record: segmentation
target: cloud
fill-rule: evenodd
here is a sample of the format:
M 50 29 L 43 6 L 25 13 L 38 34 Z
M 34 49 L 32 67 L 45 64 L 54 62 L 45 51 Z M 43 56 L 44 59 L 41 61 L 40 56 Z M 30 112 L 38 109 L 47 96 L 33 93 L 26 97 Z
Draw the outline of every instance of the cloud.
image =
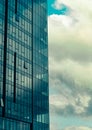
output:
M 67 116 L 65 117 L 70 116 L 71 116 L 75 114 L 75 111 L 73 106 L 71 105 L 67 105 L 66 107 L 62 108 L 55 105 L 51 105 L 51 110 L 53 110 L 54 113 L 52 114 L 57 114 L 59 116 Z M 51 111 L 51 112 L 52 112 L 53 111 Z
M 89 1 L 83 0 L 81 2 L 78 0 L 73 1 L 69 0 L 57 0 L 54 4 L 55 8 L 58 9 L 60 8 L 58 7 L 59 5 L 61 10 L 62 6 L 62 4 L 66 5 L 72 11 L 67 11 L 69 12 L 68 15 L 60 15 L 54 14 L 48 17 L 49 25 L 49 45 L 51 49 L 50 50 L 50 54 L 52 57 L 53 53 L 54 53 L 54 59 L 55 58 L 59 60 L 65 58 L 70 58 L 74 60 L 76 60 L 80 62 L 92 62 L 92 42 L 91 32 L 92 22 L 92 16 L 91 18 L 92 12 L 91 14 L 92 10 L 91 5 L 92 5 L 92 1 L 88 0 Z M 58 51 L 58 53 L 55 53 L 53 52 L 56 52 Z M 76 21 L 77 19 L 77 23 Z M 83 6 L 80 6 L 81 5 Z
M 88 117 L 90 117 L 91 116 L 92 118 L 92 98 L 89 102 L 87 109 L 86 107 L 86 111 L 85 115 Z
M 72 115 L 85 116 L 92 116 L 92 113 L 88 114 L 89 102 L 91 102 L 92 100 L 92 95 L 91 97 L 92 89 L 92 79 L 91 81 L 92 73 L 92 65 L 90 64 L 86 65 L 82 65 L 77 62 L 76 62 L 69 60 L 65 60 L 61 62 L 58 62 L 60 63 L 54 61 L 54 62 L 55 63 L 51 62 L 50 67 L 51 74 L 50 78 L 50 82 L 51 88 L 55 90 L 55 93 L 50 96 L 51 112 L 53 111 L 53 113 L 61 116 L 62 115 L 67 116 Z
M 71 126 L 73 127 L 68 127 L 64 129 L 61 130 L 92 130 L 92 128 L 80 126 L 81 127 Z
M 92 3 L 92 1 L 91 0 L 85 1 L 87 0 L 80 0 L 82 1 L 78 0 L 73 1 L 71 0 L 65 0 L 67 1 L 63 0 L 55 0 L 55 1 L 53 5 L 55 6 L 52 6 L 56 8 L 55 9 L 61 10 L 62 6 L 61 7 L 62 3 L 71 8 L 78 13 L 83 16 L 85 13 L 85 15 L 87 18 L 90 14 L 88 14 L 88 10 L 91 14 L 92 9 L 91 7 Z
M 60 5 L 59 3 L 59 8 L 57 8 L 55 6 L 55 4 L 53 4 L 53 8 L 55 8 L 58 10 L 60 10 L 62 16 L 63 15 L 67 15 L 71 14 L 71 8 L 66 5 L 62 3 Z
M 51 75 L 50 78 L 53 79 L 53 78 L 58 79 L 61 83 L 60 85 L 60 83 L 58 83 L 61 87 L 61 84 L 65 83 L 64 84 L 68 85 L 69 89 L 71 87 L 73 88 L 71 89 L 76 88 L 78 89 L 79 87 L 92 89 L 91 85 L 92 83 L 91 76 L 92 78 L 92 63 L 86 64 L 87 65 L 83 64 L 78 63 L 80 62 L 70 60 L 70 59 L 63 60 L 61 61 L 57 61 L 53 59 L 50 59 L 50 71 Z
M 60 15 L 56 15 L 52 14 L 54 15 L 49 16 L 49 37 L 50 55 L 57 59 L 57 60 L 61 60 L 67 58 L 68 58 L 79 61 L 80 62 L 91 62 L 92 60 L 92 47 L 91 40 L 92 42 L 91 33 L 91 27 L 92 25 L 90 20 L 86 23 L 84 24 L 79 22 L 79 23 L 76 24 L 78 25 L 72 26 L 72 19 L 69 17 Z M 58 53 L 54 53 L 57 52 L 58 50 Z
M 50 98 L 50 106 L 51 110 L 50 110 L 52 115 L 68 117 L 73 116 L 77 116 L 82 118 L 82 119 L 86 118 L 92 120 L 92 111 L 91 113 L 92 107 L 92 56 L 92 38 L 91 34 L 92 30 L 91 31 L 92 25 L 92 16 L 91 18 L 92 12 L 91 14 L 92 10 L 91 4 L 92 6 L 92 1 L 87 0 L 89 1 L 83 0 L 82 1 L 76 0 L 75 1 L 69 0 L 56 0 L 54 4 L 53 5 L 54 8 L 58 10 L 62 10 L 62 4 L 63 4 L 71 10 L 69 13 L 62 15 L 55 14 L 51 15 L 48 17 L 49 27 L 49 53 L 50 57 L 49 59 L 50 67 L 49 65 L 50 71 L 50 89 L 51 93 Z M 79 127 L 72 130 L 86 130 L 84 129 L 86 128 L 83 129 L 83 127 Z

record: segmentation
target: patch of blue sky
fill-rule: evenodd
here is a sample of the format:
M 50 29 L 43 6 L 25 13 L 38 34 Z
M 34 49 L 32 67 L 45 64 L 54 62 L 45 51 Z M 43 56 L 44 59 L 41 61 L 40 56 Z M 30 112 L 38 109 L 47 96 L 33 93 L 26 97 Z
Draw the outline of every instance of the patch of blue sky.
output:
M 60 116 L 62 117 L 58 116 L 59 117 L 56 116 L 51 117 L 53 118 L 53 123 L 57 122 L 58 127 L 61 128 L 69 127 L 73 126 L 77 126 L 78 127 L 83 126 L 92 128 L 92 120 L 89 120 L 77 117 L 78 116 L 66 116 L 68 117 Z M 58 120 L 57 121 L 57 119 L 58 119 Z
M 48 0 L 48 15 L 56 14 L 60 14 L 60 11 L 56 10 L 52 5 L 54 2 L 54 0 Z
M 60 9 L 56 9 L 52 6 L 54 1 L 52 0 L 50 0 L 48 3 L 48 15 L 56 14 L 61 15 L 66 15 L 70 13 L 71 9 L 69 7 L 62 3 L 61 6 L 61 8 Z
M 53 13 L 53 10 L 52 5 L 54 2 L 54 0 L 48 0 L 48 11 L 49 15 Z
M 60 11 L 62 15 L 66 15 L 70 13 L 71 11 L 71 9 L 67 6 L 63 4 L 61 4 L 61 9 L 58 11 Z
M 89 120 L 89 121 L 85 119 L 77 117 L 78 116 L 74 117 L 76 116 L 68 116 L 70 117 L 65 118 L 67 117 L 62 117 L 61 120 L 63 129 L 65 127 L 76 126 L 80 127 L 79 126 L 91 127 L 92 129 L 92 120 Z

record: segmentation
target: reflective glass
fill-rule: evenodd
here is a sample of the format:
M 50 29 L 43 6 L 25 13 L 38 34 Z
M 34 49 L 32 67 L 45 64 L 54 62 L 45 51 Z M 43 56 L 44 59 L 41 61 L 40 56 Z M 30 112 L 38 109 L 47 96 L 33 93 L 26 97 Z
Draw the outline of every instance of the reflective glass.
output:
M 2 117 L 3 113 L 4 113 L 5 118 L 1 118 L 0 119 L 0 129 L 11 130 L 31 130 L 33 125 L 33 130 L 49 130 L 49 101 L 48 78 L 48 47 L 47 24 L 47 1 L 45 0 L 1 0 L 0 3 L 0 117 Z M 5 10 L 7 9 L 8 13 L 6 17 Z M 8 2 L 8 6 L 6 7 L 6 2 Z M 4 105 L 5 106 L 1 105 L 1 100 Z M 6 25 L 7 26 L 7 30 L 5 30 Z M 5 61 L 5 57 L 6 59 L 6 64 Z M 4 81 L 5 83 L 5 88 L 4 85 Z M 6 47 L 5 49 L 5 45 L 6 43 Z M 6 18 L 7 20 L 4 19 Z

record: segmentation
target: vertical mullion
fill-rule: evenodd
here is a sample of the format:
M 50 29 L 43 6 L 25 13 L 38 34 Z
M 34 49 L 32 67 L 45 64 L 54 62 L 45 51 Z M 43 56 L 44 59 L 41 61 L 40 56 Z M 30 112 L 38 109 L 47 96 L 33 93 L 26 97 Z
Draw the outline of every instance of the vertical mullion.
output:
M 14 54 L 14 100 L 12 101 L 16 102 L 16 51 Z
M 15 14 L 17 14 L 17 0 L 15 0 Z
M 33 112 L 34 108 L 34 102 L 33 104 L 34 97 L 33 96 L 34 96 L 33 92 L 34 92 L 33 88 L 34 82 L 33 84 L 34 77 L 34 73 L 33 68 L 34 70 L 33 63 L 33 58 L 34 60 L 33 55 L 34 55 L 33 52 L 34 47 L 33 46 L 33 40 L 34 42 L 33 37 L 33 29 L 34 31 L 33 26 L 33 10 L 34 6 L 33 8 L 34 0 L 32 0 L 32 125 L 31 123 L 32 129 L 33 130 L 34 128 L 33 124 L 34 126 L 33 120 L 34 122 L 34 110 Z
M 4 49 L 3 62 L 3 96 L 4 106 L 2 112 L 2 116 L 5 117 L 5 113 L 6 101 L 5 102 L 6 98 L 6 71 L 7 57 L 7 37 L 8 23 L 8 0 L 5 0 L 5 13 L 4 26 Z

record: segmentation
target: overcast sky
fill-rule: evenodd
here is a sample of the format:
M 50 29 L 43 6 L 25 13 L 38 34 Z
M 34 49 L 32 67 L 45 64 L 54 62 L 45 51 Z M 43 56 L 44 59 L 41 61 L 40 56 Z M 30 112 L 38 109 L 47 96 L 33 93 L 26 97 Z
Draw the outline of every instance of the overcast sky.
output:
M 49 56 L 50 82 L 50 114 L 51 130 L 92 130 L 92 0 L 48 0 L 48 4 L 49 10 L 48 15 L 49 46 Z

